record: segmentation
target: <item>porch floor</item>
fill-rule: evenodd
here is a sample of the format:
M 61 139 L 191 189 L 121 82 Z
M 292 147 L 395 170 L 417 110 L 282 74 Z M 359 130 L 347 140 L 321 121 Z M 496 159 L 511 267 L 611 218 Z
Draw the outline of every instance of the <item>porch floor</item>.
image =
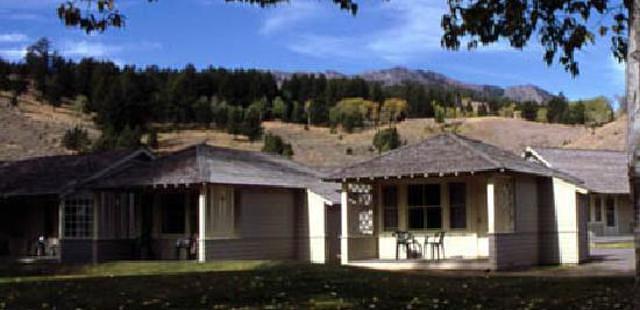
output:
M 428 259 L 402 259 L 398 260 L 392 259 L 353 260 L 348 263 L 349 266 L 380 270 L 471 270 L 482 271 L 491 270 L 491 266 L 488 258 L 468 259 L 452 258 L 450 259 L 444 259 L 436 261 Z

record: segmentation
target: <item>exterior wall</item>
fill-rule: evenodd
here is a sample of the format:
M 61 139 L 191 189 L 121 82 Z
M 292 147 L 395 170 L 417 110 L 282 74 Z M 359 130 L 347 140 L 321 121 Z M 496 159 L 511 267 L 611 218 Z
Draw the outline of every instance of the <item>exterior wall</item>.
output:
M 225 259 L 293 259 L 297 258 L 296 247 L 296 207 L 304 211 L 302 204 L 295 204 L 295 190 L 261 188 L 239 188 L 239 201 L 236 207 L 237 215 L 234 236 L 225 238 L 210 238 L 205 241 L 206 247 L 206 260 Z
M 61 262 L 66 263 L 88 263 L 93 261 L 93 256 L 94 244 L 93 240 L 87 239 L 61 239 L 60 244 L 61 251 L 60 252 L 61 257 L 60 258 Z
M 581 257 L 580 244 L 580 235 L 579 210 L 576 197 L 576 186 L 560 179 L 554 178 L 552 179 L 541 179 L 540 183 L 541 191 L 539 196 L 542 200 L 540 206 L 540 262 L 544 264 L 576 264 L 585 259 L 585 257 Z
M 131 239 L 110 239 L 108 240 L 96 240 L 96 261 L 100 262 L 118 260 L 130 260 L 136 257 L 134 249 L 135 245 L 135 241 Z
M 633 210 L 630 201 L 629 195 L 619 194 L 607 194 L 593 193 L 589 195 L 589 202 L 590 206 L 588 211 L 590 216 L 588 224 L 589 232 L 592 236 L 607 236 L 630 235 L 633 233 Z M 606 201 L 610 196 L 614 199 L 615 206 L 614 208 L 615 226 L 611 227 L 606 225 Z M 595 198 L 600 198 L 601 204 L 599 210 L 596 205 L 597 199 Z M 600 210 L 600 219 L 598 222 L 596 214 Z
M 307 191 L 307 199 L 308 215 L 307 219 L 308 223 L 309 249 L 309 260 L 313 263 L 325 263 L 327 259 L 326 248 L 327 244 L 326 235 L 326 219 L 325 215 L 326 211 L 325 200 L 318 195 L 310 191 Z
M 538 232 L 538 185 L 535 178 L 530 176 L 515 176 L 511 179 L 514 189 L 514 216 L 513 231 L 509 232 L 505 232 L 497 231 L 489 236 L 490 260 L 494 268 L 501 270 L 522 267 L 537 265 L 539 261 L 538 256 L 539 241 Z

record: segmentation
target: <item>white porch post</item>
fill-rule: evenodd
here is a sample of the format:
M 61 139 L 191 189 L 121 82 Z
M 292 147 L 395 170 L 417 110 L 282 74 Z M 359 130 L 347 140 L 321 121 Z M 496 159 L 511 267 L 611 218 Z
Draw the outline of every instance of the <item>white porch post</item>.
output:
M 495 225 L 495 179 L 489 178 L 487 181 L 487 216 L 488 230 L 488 234 L 494 234 L 496 226 Z
M 198 220 L 199 224 L 198 237 L 198 262 L 205 262 L 206 260 L 205 242 L 206 232 L 206 222 L 207 214 L 206 210 L 207 186 L 206 184 L 202 184 L 200 190 L 198 204 Z
M 348 202 L 348 183 L 342 183 L 341 202 L 341 236 L 340 242 L 341 240 L 340 246 L 341 244 L 340 260 L 343 265 L 348 263 Z

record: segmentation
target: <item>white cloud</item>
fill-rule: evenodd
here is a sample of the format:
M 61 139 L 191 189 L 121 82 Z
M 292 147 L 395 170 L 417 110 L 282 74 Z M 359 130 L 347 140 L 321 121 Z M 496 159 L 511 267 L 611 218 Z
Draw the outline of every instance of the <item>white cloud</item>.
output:
M 0 58 L 2 58 L 11 61 L 18 61 L 25 57 L 26 52 L 26 48 L 7 48 L 5 49 L 0 49 Z
M 268 15 L 265 19 L 259 32 L 264 35 L 272 34 L 273 33 L 292 26 L 302 21 L 311 19 L 314 13 L 319 12 L 322 8 L 318 2 L 306 1 L 294 1 L 279 6 L 275 9 L 266 11 Z
M 405 0 L 401 1 L 384 1 L 376 7 L 367 8 L 369 14 L 375 15 L 376 19 L 383 21 L 380 30 L 374 30 L 363 34 L 359 33 L 340 35 L 326 35 L 315 33 L 308 33 L 297 36 L 289 42 L 288 48 L 293 51 L 304 54 L 319 57 L 359 57 L 379 61 L 384 61 L 395 64 L 404 64 L 416 59 L 422 58 L 431 53 L 444 51 L 440 43 L 443 32 L 441 25 L 441 17 L 447 10 L 446 5 L 429 0 Z M 509 46 L 507 42 L 500 42 L 487 46 L 479 46 L 475 52 L 498 52 L 503 53 L 517 51 Z M 278 26 L 297 21 L 299 17 L 289 13 L 270 22 Z
M 94 57 L 101 58 L 111 56 L 118 53 L 122 51 L 122 47 L 114 45 L 109 45 L 99 42 L 92 42 L 84 40 L 83 41 L 65 42 L 62 43 L 59 52 L 63 55 L 69 57 Z
M 7 33 L 5 34 L 0 34 L 0 43 L 11 43 L 24 42 L 29 40 L 29 38 L 27 35 L 19 33 Z

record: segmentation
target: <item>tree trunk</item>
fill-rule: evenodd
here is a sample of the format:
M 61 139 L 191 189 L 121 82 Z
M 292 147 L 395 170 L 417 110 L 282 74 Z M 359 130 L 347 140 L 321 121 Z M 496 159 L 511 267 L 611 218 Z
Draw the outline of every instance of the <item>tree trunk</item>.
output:
M 636 273 L 636 285 L 640 285 L 640 48 L 640 0 L 633 0 L 633 7 L 629 8 L 629 40 L 626 70 L 626 100 L 628 116 L 628 139 L 627 143 L 629 175 L 631 194 L 631 199 L 634 210 L 634 226 Z

